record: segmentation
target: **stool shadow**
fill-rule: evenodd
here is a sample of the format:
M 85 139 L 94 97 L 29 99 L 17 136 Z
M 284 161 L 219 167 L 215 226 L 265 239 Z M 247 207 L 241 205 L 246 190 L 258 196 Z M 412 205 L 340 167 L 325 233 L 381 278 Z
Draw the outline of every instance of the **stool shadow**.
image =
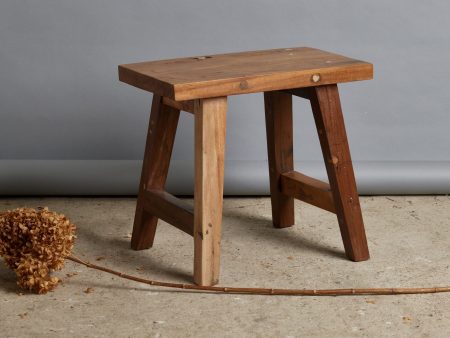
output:
M 242 212 L 240 208 L 231 208 L 233 209 L 224 210 L 224 217 L 239 220 L 239 225 L 243 225 L 238 230 L 243 234 L 251 238 L 257 236 L 264 239 L 284 246 L 288 245 L 293 248 L 297 248 L 301 247 L 314 252 L 331 257 L 347 260 L 346 256 L 344 251 L 325 245 L 318 243 L 311 239 L 305 238 L 305 234 L 298 235 L 291 232 L 283 231 L 285 229 L 278 229 L 273 227 L 272 219 L 268 217 L 264 217 L 259 215 L 250 215 L 247 213 Z M 250 228 L 249 229 L 248 224 L 257 225 Z
M 116 249 L 120 254 L 121 260 L 114 260 L 114 268 L 119 270 L 125 267 L 129 268 L 129 260 L 132 264 L 143 268 L 139 272 L 151 273 L 157 271 L 161 271 L 169 277 L 173 277 L 178 281 L 182 281 L 190 283 L 192 282 L 192 273 L 186 271 L 180 268 L 163 264 L 150 255 L 151 254 L 144 256 L 135 254 L 136 251 L 131 249 L 130 244 L 131 239 L 119 238 L 107 238 L 85 227 L 78 227 L 77 230 L 78 238 L 82 238 L 83 242 L 90 242 L 97 246 L 110 248 L 107 250 Z M 88 257 L 87 260 L 94 260 L 94 257 Z

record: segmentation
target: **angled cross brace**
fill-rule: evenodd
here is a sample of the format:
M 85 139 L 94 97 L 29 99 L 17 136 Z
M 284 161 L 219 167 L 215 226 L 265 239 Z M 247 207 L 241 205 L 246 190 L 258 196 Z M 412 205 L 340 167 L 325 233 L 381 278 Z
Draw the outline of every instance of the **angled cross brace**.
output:
M 143 192 L 143 206 L 146 212 L 172 225 L 190 235 L 193 236 L 194 222 L 193 210 L 190 206 L 166 191 L 158 190 L 147 190 Z
M 332 192 L 329 184 L 305 175 L 295 171 L 291 171 L 286 173 L 281 174 L 281 179 L 280 183 L 281 187 L 281 192 L 286 195 L 303 201 L 310 204 L 331 212 L 336 213 Z

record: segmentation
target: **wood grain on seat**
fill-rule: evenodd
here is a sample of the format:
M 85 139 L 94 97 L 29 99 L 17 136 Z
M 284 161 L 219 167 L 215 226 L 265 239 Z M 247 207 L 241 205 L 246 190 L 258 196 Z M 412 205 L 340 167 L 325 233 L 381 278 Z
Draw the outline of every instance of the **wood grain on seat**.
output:
M 369 63 L 320 50 L 306 47 L 299 47 L 214 55 L 192 57 L 119 65 L 119 80 L 142 89 L 179 101 L 266 91 L 315 86 L 370 79 L 373 77 L 373 66 Z

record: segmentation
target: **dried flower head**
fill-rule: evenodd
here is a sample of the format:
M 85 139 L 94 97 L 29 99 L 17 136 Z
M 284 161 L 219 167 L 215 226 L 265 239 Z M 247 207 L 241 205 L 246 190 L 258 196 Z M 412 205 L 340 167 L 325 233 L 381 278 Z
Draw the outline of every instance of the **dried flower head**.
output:
M 60 270 L 63 266 L 65 258 L 71 253 L 74 243 L 76 227 L 64 215 L 49 211 L 48 208 L 19 208 L 0 214 L 0 253 L 9 267 L 15 271 L 18 279 L 17 284 L 22 288 L 41 294 L 53 289 L 59 282 L 59 278 L 50 276 L 50 272 L 54 270 Z

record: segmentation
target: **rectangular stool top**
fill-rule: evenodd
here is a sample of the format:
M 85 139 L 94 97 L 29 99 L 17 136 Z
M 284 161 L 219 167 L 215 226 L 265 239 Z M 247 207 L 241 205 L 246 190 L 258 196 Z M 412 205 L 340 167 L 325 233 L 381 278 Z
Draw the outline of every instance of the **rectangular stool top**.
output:
M 119 80 L 137 87 L 178 101 L 277 90 L 296 88 L 372 79 L 373 75 L 373 64 L 317 49 L 305 47 L 299 47 L 213 55 L 192 57 L 119 65 Z

